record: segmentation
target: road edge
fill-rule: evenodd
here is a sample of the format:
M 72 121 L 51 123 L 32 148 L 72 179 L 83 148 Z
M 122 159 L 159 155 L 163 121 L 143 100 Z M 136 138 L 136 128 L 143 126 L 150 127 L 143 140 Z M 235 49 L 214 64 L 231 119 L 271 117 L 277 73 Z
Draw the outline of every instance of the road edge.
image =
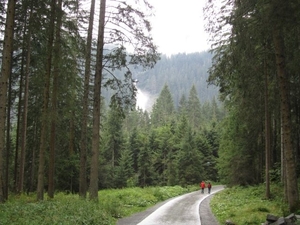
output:
M 208 224 L 208 221 L 217 221 L 212 213 L 210 207 L 208 202 L 208 206 L 204 207 L 208 209 L 208 211 L 202 213 L 206 213 L 201 215 L 201 206 L 205 200 L 209 199 L 207 198 L 212 198 L 214 194 L 218 193 L 219 192 L 224 190 L 226 188 L 222 185 L 217 185 L 214 187 L 219 188 L 216 190 L 214 190 L 210 193 L 212 194 L 207 194 L 207 196 L 206 196 L 200 200 L 198 211 L 199 211 L 200 225 L 201 225 L 203 221 L 203 225 L 204 225 Z M 206 220 L 205 223 L 206 224 L 204 224 L 204 220 Z M 212 225 L 213 224 L 209 223 L 210 224 Z M 210 202 L 210 199 L 209 200 Z

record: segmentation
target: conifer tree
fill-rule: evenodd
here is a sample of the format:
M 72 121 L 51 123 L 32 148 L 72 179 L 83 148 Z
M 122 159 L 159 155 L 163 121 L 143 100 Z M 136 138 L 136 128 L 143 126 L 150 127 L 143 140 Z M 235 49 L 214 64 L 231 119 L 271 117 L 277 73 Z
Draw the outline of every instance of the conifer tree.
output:
M 8 189 L 5 187 L 4 174 L 3 170 L 4 168 L 3 161 L 3 156 L 5 145 L 5 132 L 6 110 L 7 99 L 8 81 L 10 76 L 11 70 L 11 64 L 13 48 L 14 21 L 15 13 L 15 9 L 16 1 L 12 0 L 9 0 L 7 6 L 7 13 L 4 40 L 3 45 L 2 62 L 0 78 L 0 136 L 0 203 L 5 202 L 6 198 L 5 190 Z
M 199 182 L 201 179 L 207 179 L 206 175 L 204 172 L 204 168 L 202 164 L 201 165 L 202 160 L 201 159 L 202 157 L 200 151 L 196 148 L 195 141 L 191 127 L 188 127 L 182 140 L 180 150 L 178 154 L 178 175 L 179 183 L 183 186 L 191 184 L 195 184 Z
M 152 185 L 153 179 L 153 171 L 151 163 L 152 162 L 151 158 L 152 152 L 150 151 L 148 141 L 145 139 L 148 137 L 144 136 L 143 137 L 143 146 L 141 146 L 140 151 L 140 153 L 138 157 L 138 167 L 139 181 L 139 185 L 142 187 L 144 187 Z
M 100 132 L 100 105 L 101 87 L 103 71 L 103 62 L 104 40 L 105 17 L 106 9 L 106 0 L 100 0 L 100 11 L 98 31 L 97 49 L 96 58 L 96 68 L 94 82 L 94 88 L 93 95 L 94 93 L 93 106 L 93 121 L 92 136 L 93 134 L 92 143 L 92 154 L 91 161 L 90 182 L 89 189 L 90 199 L 93 200 L 98 201 L 98 174 L 99 154 Z
M 106 8 L 106 0 L 101 0 L 100 9 L 97 49 L 96 70 L 94 85 L 93 128 L 92 153 L 91 168 L 90 191 L 90 198 L 97 200 L 98 194 L 98 169 L 99 151 L 100 109 L 100 99 L 102 83 L 116 91 L 112 97 L 112 101 L 117 103 L 119 109 L 122 113 L 124 108 L 134 106 L 136 90 L 135 84 L 130 70 L 128 65 L 138 65 L 144 67 L 153 67 L 159 57 L 150 34 L 151 28 L 149 21 L 145 17 L 145 13 L 133 7 L 125 2 L 121 2 L 116 6 L 112 5 L 111 7 Z M 125 69 L 123 76 L 123 81 L 119 79 L 115 76 L 115 71 Z M 104 52 L 104 44 L 113 44 L 112 48 L 108 49 L 108 53 Z M 110 16 L 105 22 L 105 13 L 108 8 L 110 9 Z M 147 9 L 151 9 L 151 5 L 146 1 L 141 1 Z M 126 44 L 133 48 L 132 52 L 126 51 Z M 105 75 L 111 75 L 112 79 L 107 78 Z M 108 27 L 110 23 L 113 27 Z M 105 36 L 108 39 L 104 40 Z
M 216 47 L 214 50 L 215 54 L 214 63 L 212 67 L 210 79 L 216 81 L 220 88 L 223 99 L 227 102 L 227 107 L 230 111 L 230 119 L 235 120 L 228 124 L 228 133 L 236 132 L 236 141 L 230 144 L 234 145 L 226 149 L 236 151 L 243 146 L 243 157 L 238 159 L 236 154 L 232 154 L 235 160 L 244 162 L 240 165 L 251 165 L 252 172 L 257 171 L 255 176 L 251 176 L 247 169 L 243 168 L 243 178 L 247 178 L 242 183 L 253 182 L 258 182 L 261 178 L 259 174 L 262 165 L 255 168 L 251 163 L 255 160 L 259 162 L 259 150 L 264 144 L 268 145 L 267 139 L 265 143 L 260 141 L 253 144 L 262 133 L 255 127 L 264 126 L 264 116 L 262 107 L 265 96 L 264 87 L 262 86 L 266 70 L 265 67 L 266 64 L 271 75 L 277 73 L 277 79 L 280 95 L 280 100 L 274 92 L 271 98 L 276 98 L 275 105 L 280 103 L 280 110 L 275 106 L 271 115 L 277 115 L 276 120 L 281 121 L 282 127 L 282 140 L 284 148 L 282 165 L 286 172 L 286 176 L 285 188 L 290 211 L 294 210 L 299 202 L 299 198 L 295 166 L 295 155 L 293 149 L 291 129 L 293 128 L 291 121 L 292 115 L 290 96 L 290 80 L 289 71 L 293 70 L 286 61 L 287 58 L 293 61 L 293 51 L 287 51 L 286 44 L 292 42 L 300 44 L 298 40 L 291 38 L 290 34 L 294 32 L 294 26 L 298 26 L 292 21 L 298 21 L 299 13 L 290 13 L 299 8 L 299 4 L 294 1 L 285 4 L 281 1 L 276 0 L 271 2 L 259 1 L 228 1 L 230 7 L 224 6 L 221 17 L 221 22 L 210 28 L 219 40 L 214 42 Z M 226 38 L 219 28 L 228 28 L 228 32 L 226 32 Z M 270 82 L 267 88 L 271 91 L 273 82 Z M 275 51 L 273 57 L 268 57 L 274 48 Z M 254 141 L 249 141 L 249 137 L 255 137 Z M 242 168 L 239 168 L 239 172 L 241 175 Z M 249 135 L 242 135 L 247 131 Z M 267 134 L 264 138 L 269 138 Z M 272 67 L 268 65 L 277 65 Z M 234 123 L 237 127 L 232 126 Z
M 80 153 L 80 166 L 79 189 L 79 196 L 86 199 L 87 185 L 87 173 L 86 169 L 87 165 L 87 131 L 89 110 L 88 97 L 90 92 L 90 88 L 91 64 L 91 57 L 92 43 L 93 29 L 95 9 L 95 0 L 91 1 L 89 21 L 87 35 L 87 39 L 85 56 L 84 87 L 84 92 L 82 102 L 83 107 L 82 108 L 82 123 L 81 130 Z
M 196 85 L 193 85 L 190 91 L 188 101 L 188 108 L 187 113 L 188 111 L 188 116 L 189 122 L 192 128 L 195 129 L 199 130 L 200 127 L 202 122 L 203 122 L 201 112 L 201 106 L 195 86 Z
M 159 126 L 166 125 L 171 121 L 174 115 L 175 111 L 175 109 L 172 96 L 169 89 L 167 85 L 165 85 L 162 90 L 160 94 L 153 107 L 151 117 L 151 124 L 155 127 Z
M 178 114 L 181 115 L 187 114 L 188 107 L 188 103 L 185 95 L 183 94 L 180 99 L 178 107 Z
M 137 184 L 137 178 L 135 178 L 135 174 L 133 166 L 134 162 L 133 161 L 133 156 L 131 150 L 130 152 L 130 148 L 126 148 L 125 150 L 121 152 L 121 155 L 118 161 L 118 165 L 116 168 L 116 176 L 115 181 L 116 185 L 115 186 L 119 188 L 124 187 L 128 187 L 136 186 Z

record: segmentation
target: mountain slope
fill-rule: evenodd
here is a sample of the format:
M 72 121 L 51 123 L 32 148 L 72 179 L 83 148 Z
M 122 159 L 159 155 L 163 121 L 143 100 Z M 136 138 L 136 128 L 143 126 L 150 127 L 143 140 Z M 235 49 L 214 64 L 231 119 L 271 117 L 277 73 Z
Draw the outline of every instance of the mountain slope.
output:
M 173 55 L 169 57 L 162 55 L 161 60 L 157 62 L 154 68 L 146 71 L 135 71 L 135 78 L 138 79 L 137 87 L 142 91 L 153 97 L 155 97 L 159 95 L 164 85 L 167 84 L 172 94 L 175 105 L 178 106 L 179 101 L 183 93 L 187 98 L 192 85 L 195 85 L 201 103 L 212 100 L 212 98 L 217 96 L 218 90 L 213 86 L 208 86 L 207 80 L 208 76 L 208 70 L 211 65 L 211 61 L 212 57 L 210 53 L 206 52 L 200 52 L 202 53 L 182 54 Z

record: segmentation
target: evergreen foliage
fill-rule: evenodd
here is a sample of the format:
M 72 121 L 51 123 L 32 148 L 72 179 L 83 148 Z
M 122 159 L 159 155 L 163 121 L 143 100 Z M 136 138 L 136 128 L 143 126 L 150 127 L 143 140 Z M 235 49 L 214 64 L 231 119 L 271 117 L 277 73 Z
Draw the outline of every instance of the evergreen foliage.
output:
M 0 179 L 7 189 L 7 194 L 13 192 L 38 192 L 38 200 L 42 200 L 46 189 L 51 199 L 57 191 L 79 193 L 82 198 L 87 190 L 86 184 L 93 182 L 97 184 L 100 189 L 139 186 L 143 187 L 159 185 L 186 185 L 198 183 L 200 179 L 218 180 L 215 161 L 218 156 L 218 138 L 215 138 L 212 127 L 217 126 L 221 120 L 224 112 L 220 105 L 211 101 L 217 92 L 207 89 L 207 71 L 211 58 L 211 53 L 180 54 L 169 57 L 162 56 L 162 60 L 151 70 L 158 58 L 156 47 L 152 43 L 147 20 L 143 20 L 145 15 L 124 2 L 119 6 L 110 8 L 112 12 L 107 30 L 103 55 L 103 76 L 100 80 L 101 86 L 101 95 L 95 95 L 95 78 L 89 75 L 98 73 L 95 39 L 92 39 L 91 48 L 88 57 L 86 40 L 87 12 L 82 8 L 81 1 L 62 1 L 61 8 L 55 6 L 59 1 L 52 1 L 52 9 L 46 1 L 27 1 L 17 2 L 15 24 L 14 46 L 12 67 L 9 84 L 12 88 L 5 93 L 11 95 L 3 105 L 9 105 L 10 110 L 6 110 L 8 119 L 1 129 L 8 134 L 1 148 L 5 149 L 0 158 L 2 165 Z M 134 78 L 137 73 L 138 88 L 149 92 L 157 97 L 153 107 L 148 111 L 135 107 L 137 83 Z M 113 22 L 139 28 L 132 35 L 139 38 L 132 42 L 135 52 L 128 51 L 127 46 L 123 45 L 125 37 L 113 26 Z M 26 70 L 29 78 L 27 112 L 25 117 L 25 84 Z M 21 142 L 23 135 L 26 139 L 26 148 L 22 150 Z M 130 15 L 137 12 L 140 20 L 134 21 Z M 24 174 L 22 174 L 21 156 L 24 152 Z M 100 129 L 92 130 L 100 117 Z M 0 197 L 1 202 L 8 199 L 3 191 Z M 24 175 L 24 183 L 19 186 L 21 174 Z M 1 7 L 0 17 L 4 17 L 4 8 Z M 97 174 L 97 179 L 90 174 L 91 170 Z M 92 103 L 99 100 L 100 104 L 95 107 Z M 92 111 L 97 111 L 93 116 L 96 121 L 92 119 Z M 146 66 L 146 71 L 142 69 L 138 66 Z M 5 182 L 2 174 L 7 174 Z M 109 96 L 103 90 L 108 89 Z M 96 152 L 100 157 L 94 157 Z M 141 35 L 142 30 L 146 36 Z M 123 21 L 120 14 L 124 15 Z
M 251 185 L 266 182 L 266 198 L 270 197 L 270 190 L 269 171 L 275 169 L 280 163 L 281 167 L 281 180 L 283 184 L 285 196 L 291 212 L 299 207 L 299 195 L 297 185 L 297 180 L 299 172 L 299 144 L 300 139 L 298 125 L 294 122 L 299 116 L 299 106 L 293 103 L 300 97 L 293 94 L 299 89 L 299 72 L 295 70 L 297 61 L 293 47 L 299 46 L 299 39 L 295 38 L 299 32 L 299 18 L 300 14 L 296 12 L 300 5 L 298 0 L 290 1 L 286 4 L 279 0 L 267 2 L 259 0 L 251 1 L 246 0 L 240 1 L 233 1 L 229 0 L 218 6 L 212 1 L 207 1 L 206 13 L 208 22 L 207 30 L 211 33 L 212 51 L 214 55 L 212 65 L 209 71 L 209 82 L 218 86 L 221 98 L 228 113 L 221 128 L 218 166 L 221 179 L 227 184 L 236 185 Z M 264 170 L 265 176 L 262 176 Z
M 212 54 L 208 52 L 198 52 L 200 53 L 180 54 L 172 55 L 170 56 L 162 55 L 161 58 L 153 68 L 149 70 L 142 70 L 140 69 L 134 70 L 134 74 L 138 81 L 137 85 L 139 88 L 152 96 L 157 96 L 166 84 L 173 96 L 173 101 L 176 107 L 178 107 L 182 95 L 188 96 L 193 85 L 195 86 L 200 102 L 211 102 L 214 96 L 217 96 L 218 90 L 214 86 L 210 86 L 207 84 L 208 74 L 207 72 L 211 66 L 212 58 Z

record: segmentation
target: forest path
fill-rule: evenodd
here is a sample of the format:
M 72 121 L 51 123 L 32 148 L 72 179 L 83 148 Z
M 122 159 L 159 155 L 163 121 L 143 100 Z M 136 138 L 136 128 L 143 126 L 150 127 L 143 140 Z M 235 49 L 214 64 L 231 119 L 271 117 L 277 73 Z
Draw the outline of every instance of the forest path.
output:
M 211 212 L 209 205 L 209 202 L 213 194 L 224 189 L 224 186 L 220 185 L 213 187 L 210 194 L 207 193 L 207 189 L 205 189 L 206 193 L 202 194 L 201 195 L 201 191 L 197 191 L 179 196 L 168 200 L 158 204 L 148 209 L 147 210 L 119 220 L 116 225 L 170 225 L 168 224 L 177 225 L 219 225 Z

